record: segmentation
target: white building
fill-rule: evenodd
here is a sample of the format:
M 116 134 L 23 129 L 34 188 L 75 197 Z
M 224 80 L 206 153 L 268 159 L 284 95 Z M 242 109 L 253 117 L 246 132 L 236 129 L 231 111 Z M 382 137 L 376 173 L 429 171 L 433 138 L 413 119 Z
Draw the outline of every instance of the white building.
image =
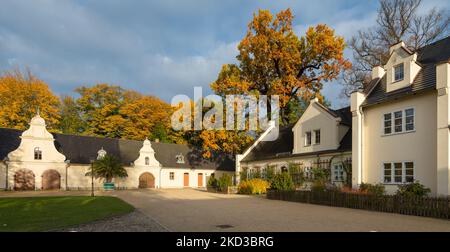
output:
M 306 176 L 309 176 L 313 168 L 321 168 L 330 169 L 332 183 L 342 185 L 347 177 L 343 166 L 351 163 L 351 152 L 352 148 L 351 131 L 352 124 L 350 109 L 349 107 L 336 110 L 329 109 L 319 103 L 317 99 L 313 99 L 303 114 L 295 124 L 286 127 L 280 128 L 278 138 L 274 141 L 263 141 L 271 136 L 271 134 L 278 129 L 273 123 L 242 155 L 237 155 L 236 160 L 236 172 L 238 176 L 243 171 L 258 171 L 263 172 L 268 167 L 273 167 L 279 170 L 288 170 L 290 165 L 294 165 L 300 168 Z
M 375 67 L 372 72 L 372 80 L 366 89 L 352 94 L 351 101 L 351 108 L 353 119 L 352 181 L 355 188 L 362 183 L 382 183 L 386 185 L 386 189 L 391 193 L 398 189 L 396 185 L 417 181 L 430 188 L 434 195 L 450 196 L 450 134 L 449 130 L 450 120 L 450 36 L 413 52 L 407 49 L 403 42 L 397 44 L 390 47 L 390 57 L 386 65 Z
M 85 174 L 89 171 L 91 162 L 106 153 L 119 157 L 128 173 L 128 177 L 123 179 L 114 179 L 115 186 L 122 188 L 166 188 L 205 187 L 209 178 L 213 173 L 217 177 L 224 173 L 234 174 L 234 162 L 227 157 L 217 157 L 213 160 L 206 160 L 201 157 L 201 153 L 190 148 L 186 145 L 180 145 L 146 141 L 139 141 L 105 138 L 57 134 L 47 132 L 44 119 L 37 115 L 31 121 L 29 129 L 23 132 L 19 130 L 0 128 L 0 181 L 0 189 L 19 190 L 75 189 L 87 189 L 91 187 L 91 178 Z M 97 178 L 94 182 L 97 188 L 102 187 L 104 181 Z

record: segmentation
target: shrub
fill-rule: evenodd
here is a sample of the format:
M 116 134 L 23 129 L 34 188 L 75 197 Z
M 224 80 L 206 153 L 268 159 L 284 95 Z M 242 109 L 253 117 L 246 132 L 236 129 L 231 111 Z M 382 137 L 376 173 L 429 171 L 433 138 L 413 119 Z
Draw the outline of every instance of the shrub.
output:
M 226 173 L 224 173 L 217 181 L 217 189 L 221 191 L 221 192 L 225 192 L 226 191 L 228 187 L 232 185 L 232 177 Z
M 238 193 L 243 194 L 265 194 L 270 186 L 270 183 L 267 181 L 262 179 L 256 178 L 257 179 L 253 179 L 241 182 L 238 187 Z
M 428 195 L 431 191 L 430 189 L 419 183 L 421 182 L 418 181 L 413 182 L 415 183 L 410 183 L 398 186 L 398 190 L 396 194 L 396 195 L 406 197 L 410 197 L 414 196 L 423 197 Z
M 278 190 L 286 191 L 289 190 L 294 190 L 294 184 L 292 178 L 288 172 L 281 172 L 283 173 L 276 174 L 273 179 L 271 183 L 271 189 Z
M 385 186 L 382 184 L 377 184 L 361 183 L 359 188 L 361 192 L 373 195 L 380 196 L 384 195 L 385 193 Z
M 211 175 L 208 180 L 207 185 L 209 187 L 217 188 L 217 179 L 212 175 Z
M 325 184 L 323 181 L 317 180 L 318 181 L 314 181 L 311 186 L 311 191 L 318 192 L 323 192 L 327 190 L 326 182 Z

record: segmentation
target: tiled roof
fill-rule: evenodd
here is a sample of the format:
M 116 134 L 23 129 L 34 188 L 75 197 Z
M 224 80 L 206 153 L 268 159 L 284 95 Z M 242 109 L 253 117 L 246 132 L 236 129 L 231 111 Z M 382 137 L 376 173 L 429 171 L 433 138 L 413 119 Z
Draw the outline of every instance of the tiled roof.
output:
M 120 139 L 94 137 L 59 134 L 52 133 L 55 139 L 55 145 L 58 151 L 64 154 L 71 163 L 84 164 L 89 164 L 90 160 L 97 158 L 97 153 L 101 148 L 105 149 L 107 153 L 119 157 L 124 165 L 129 165 L 137 159 L 139 155 L 139 151 L 143 145 L 143 141 L 128 140 Z M 152 148 L 154 149 L 156 159 L 161 163 L 163 167 L 178 168 L 211 169 L 234 171 L 235 167 L 234 158 L 227 155 L 216 155 L 210 159 L 205 159 L 201 157 L 201 152 L 186 145 L 152 142 Z M 2 160 L 12 151 L 18 148 L 22 131 L 13 129 L 4 128 L 0 128 L 0 160 Z M 180 164 L 176 162 L 176 155 L 181 153 L 185 158 L 185 164 Z
M 278 139 L 274 141 L 265 141 L 259 143 L 243 160 L 243 162 L 247 162 L 283 158 L 298 157 L 315 155 L 338 152 L 342 152 L 351 151 L 352 147 L 352 132 L 351 128 L 352 122 L 352 118 L 350 110 L 350 106 L 336 110 L 333 110 L 326 108 L 333 116 L 341 118 L 341 123 L 350 127 L 350 128 L 341 141 L 338 149 L 334 149 L 322 151 L 298 154 L 292 154 L 294 142 L 294 135 L 292 129 L 294 125 L 290 125 L 282 128 L 280 128 Z
M 380 79 L 376 79 L 372 80 L 364 91 L 364 92 L 369 94 L 362 106 L 367 106 L 384 102 L 396 99 L 421 92 L 435 89 L 436 85 L 436 65 L 443 62 L 448 62 L 450 59 L 450 37 L 446 38 L 416 50 L 418 55 L 417 60 L 421 67 L 421 69 L 415 78 L 411 86 L 387 93 L 386 90 L 386 74 Z

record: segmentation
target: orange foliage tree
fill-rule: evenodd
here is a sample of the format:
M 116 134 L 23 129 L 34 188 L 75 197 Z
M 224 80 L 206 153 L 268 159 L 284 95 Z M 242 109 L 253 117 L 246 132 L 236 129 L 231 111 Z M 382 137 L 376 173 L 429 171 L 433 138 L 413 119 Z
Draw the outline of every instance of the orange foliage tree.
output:
M 210 86 L 217 95 L 238 94 L 280 95 L 280 118 L 283 123 L 289 123 L 298 118 L 289 115 L 294 112 L 292 104 L 298 104 L 313 97 L 323 98 L 320 94 L 324 82 L 334 80 L 346 69 L 351 68 L 351 63 L 344 56 L 344 49 L 346 45 L 343 38 L 335 35 L 334 30 L 323 24 L 311 27 L 307 30 L 305 35 L 299 38 L 294 32 L 292 27 L 293 15 L 290 8 L 278 13 L 275 17 L 267 10 L 259 10 L 258 14 L 254 15 L 253 20 L 249 23 L 246 35 L 238 46 L 239 53 L 237 57 L 239 64 L 232 64 L 224 65 L 217 80 Z
M 41 116 L 45 119 L 49 129 L 53 131 L 58 131 L 60 116 L 58 112 L 60 103 L 58 97 L 53 94 L 45 82 L 32 75 L 30 71 L 23 73 L 18 69 L 4 73 L 6 74 L 0 76 L 0 127 L 4 127 L 18 129 L 26 129 L 31 119 L 37 112 L 39 110 Z

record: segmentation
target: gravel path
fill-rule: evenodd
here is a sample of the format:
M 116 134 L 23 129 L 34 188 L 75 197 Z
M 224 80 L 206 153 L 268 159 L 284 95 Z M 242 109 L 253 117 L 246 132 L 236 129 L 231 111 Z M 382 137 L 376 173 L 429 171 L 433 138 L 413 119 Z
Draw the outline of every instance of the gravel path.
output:
M 169 230 L 151 218 L 136 210 L 131 213 L 122 216 L 114 217 L 74 227 L 57 230 L 55 231 L 59 232 L 168 232 Z

